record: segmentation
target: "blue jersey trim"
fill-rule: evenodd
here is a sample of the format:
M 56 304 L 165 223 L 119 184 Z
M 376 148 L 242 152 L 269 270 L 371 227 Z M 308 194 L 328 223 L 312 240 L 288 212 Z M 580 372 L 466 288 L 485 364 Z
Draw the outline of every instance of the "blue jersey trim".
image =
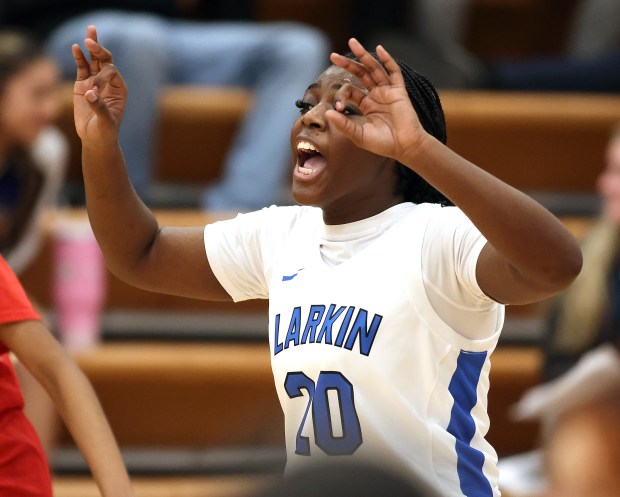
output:
M 461 351 L 457 360 L 457 366 L 449 386 L 449 391 L 454 399 L 450 420 L 447 431 L 456 438 L 457 468 L 461 490 L 466 497 L 492 497 L 493 493 L 490 483 L 483 473 L 484 454 L 470 445 L 476 430 L 476 425 L 471 413 L 478 400 L 477 395 L 477 387 L 482 369 L 487 356 L 487 352 L 471 352 Z

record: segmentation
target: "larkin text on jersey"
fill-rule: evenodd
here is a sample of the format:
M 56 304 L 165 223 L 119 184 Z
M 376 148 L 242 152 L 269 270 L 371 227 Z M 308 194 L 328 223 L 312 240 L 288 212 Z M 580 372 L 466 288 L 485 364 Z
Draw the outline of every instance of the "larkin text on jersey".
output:
M 274 356 L 292 346 L 297 346 L 315 343 L 322 343 L 351 350 L 353 350 L 357 341 L 360 354 L 368 356 L 370 352 L 381 323 L 383 316 L 374 313 L 369 324 L 369 311 L 351 306 L 339 306 L 330 303 L 329 307 L 322 305 L 311 305 L 307 314 L 303 312 L 301 307 L 293 307 L 287 327 L 280 314 L 275 315 L 274 324 Z

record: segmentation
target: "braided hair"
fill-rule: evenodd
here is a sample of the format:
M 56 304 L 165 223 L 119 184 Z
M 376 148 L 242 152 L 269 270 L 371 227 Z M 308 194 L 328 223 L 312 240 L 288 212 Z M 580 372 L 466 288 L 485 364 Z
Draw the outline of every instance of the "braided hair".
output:
M 417 72 L 400 60 L 395 60 L 403 75 L 406 90 L 423 128 L 430 134 L 443 143 L 447 143 L 447 135 L 445 119 L 443 109 L 437 92 L 428 78 Z M 416 203 L 435 203 L 445 206 L 453 206 L 453 203 L 410 168 L 401 163 L 397 162 L 397 193 L 402 194 L 405 201 Z M 353 60 L 358 60 L 352 52 L 345 55 Z M 382 63 L 376 53 L 370 52 L 375 59 Z

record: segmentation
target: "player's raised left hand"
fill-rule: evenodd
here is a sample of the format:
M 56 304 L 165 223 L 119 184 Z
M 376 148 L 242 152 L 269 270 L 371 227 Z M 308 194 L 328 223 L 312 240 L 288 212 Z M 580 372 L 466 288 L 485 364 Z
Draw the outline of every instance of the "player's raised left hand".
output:
M 88 26 L 85 44 L 89 52 L 90 62 L 86 57 L 79 45 L 73 44 L 72 52 L 78 69 L 74 86 L 74 118 L 77 132 L 83 143 L 96 146 L 104 146 L 116 142 L 126 102 L 127 94 L 126 86 L 118 70 L 113 63 L 112 53 L 97 42 L 97 34 L 95 26 Z
M 349 42 L 349 47 L 360 62 L 333 52 L 330 57 L 331 62 L 357 77 L 365 88 L 365 91 L 349 83 L 339 89 L 335 97 L 335 110 L 326 111 L 326 116 L 332 124 L 358 146 L 377 154 L 393 158 L 402 162 L 401 158 L 406 157 L 414 151 L 428 135 L 421 125 L 407 93 L 401 69 L 389 53 L 380 44 L 377 48 L 376 52 L 383 65 L 372 56 L 357 40 L 352 38 Z M 343 112 L 349 103 L 358 108 L 365 119 L 348 118 Z

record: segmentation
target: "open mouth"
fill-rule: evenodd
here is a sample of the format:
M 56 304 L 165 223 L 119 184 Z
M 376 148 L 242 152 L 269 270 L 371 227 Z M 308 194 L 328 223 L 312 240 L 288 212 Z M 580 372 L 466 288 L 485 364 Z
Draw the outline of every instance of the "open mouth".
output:
M 297 167 L 300 174 L 306 176 L 311 176 L 320 170 L 325 164 L 325 158 L 318 150 L 315 146 L 308 142 L 304 141 L 300 141 L 297 145 Z

